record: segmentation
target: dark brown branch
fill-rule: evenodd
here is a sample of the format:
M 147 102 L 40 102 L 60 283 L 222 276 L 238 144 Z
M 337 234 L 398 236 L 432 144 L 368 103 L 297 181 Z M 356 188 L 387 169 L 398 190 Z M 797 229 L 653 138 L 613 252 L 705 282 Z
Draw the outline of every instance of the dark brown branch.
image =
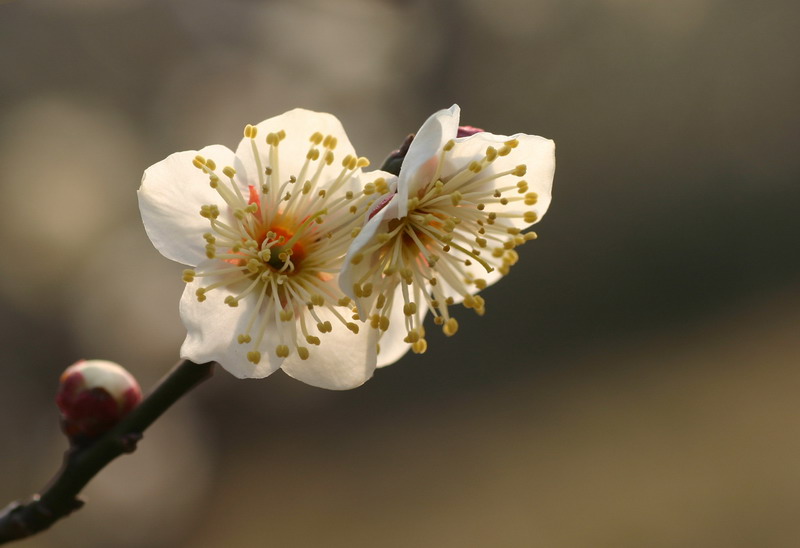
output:
M 79 493 L 98 472 L 120 455 L 134 450 L 144 431 L 148 427 L 182 396 L 213 374 L 215 363 L 196 364 L 188 361 L 181 361 L 164 377 L 149 396 L 114 428 L 91 444 L 72 448 L 66 452 L 62 467 L 44 491 L 25 504 L 13 502 L 0 512 L 0 544 L 33 535 L 48 528 L 55 522 L 81 507 L 83 503 L 78 497 Z

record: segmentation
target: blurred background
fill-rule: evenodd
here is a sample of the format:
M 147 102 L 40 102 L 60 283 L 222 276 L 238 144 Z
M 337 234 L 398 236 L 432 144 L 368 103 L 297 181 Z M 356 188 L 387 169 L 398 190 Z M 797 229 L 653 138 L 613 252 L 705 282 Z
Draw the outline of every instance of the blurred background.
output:
M 379 162 L 432 112 L 459 102 L 463 122 L 499 133 L 528 132 L 553 138 L 558 146 L 553 205 L 509 277 L 484 292 L 488 311 L 482 319 L 460 308 L 461 332 L 450 340 L 431 328 L 429 351 L 384 369 L 358 390 L 339 393 L 309 387 L 278 373 L 263 381 L 240 381 L 221 371 L 148 430 L 139 451 L 114 463 L 86 489 L 87 507 L 24 545 L 32 547 L 515 547 L 800 546 L 800 254 L 797 249 L 800 158 L 799 3 L 789 0 L 616 0 L 372 1 L 6 0 L 0 3 L 0 231 L 0 345 L 6 354 L 0 369 L 0 506 L 39 490 L 56 469 L 65 447 L 52 398 L 61 369 L 81 358 L 106 358 L 125 364 L 147 388 L 172 366 L 185 333 L 178 317 L 181 266 L 159 256 L 142 228 L 135 195 L 143 170 L 171 153 L 215 143 L 236 147 L 243 127 L 297 106 L 336 113 L 359 153 Z

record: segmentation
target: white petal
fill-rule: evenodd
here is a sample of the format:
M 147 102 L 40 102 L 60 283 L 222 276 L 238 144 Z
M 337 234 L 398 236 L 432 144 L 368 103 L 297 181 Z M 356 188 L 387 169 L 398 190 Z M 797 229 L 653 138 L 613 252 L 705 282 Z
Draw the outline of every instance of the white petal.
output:
M 384 367 L 393 364 L 406 354 L 410 350 L 411 344 L 404 342 L 407 332 L 405 325 L 405 316 L 403 312 L 403 298 L 402 291 L 399 284 L 395 291 L 388 330 L 384 333 L 380 340 L 380 351 L 377 357 L 377 367 Z M 428 310 L 427 302 L 424 299 L 417 302 L 419 316 L 424 320 Z
M 551 201 L 551 193 L 555 167 L 555 145 L 553 141 L 542 137 L 522 134 L 518 134 L 510 137 L 483 132 L 457 141 L 454 147 L 447 156 L 442 171 L 445 176 L 451 176 L 462 170 L 472 161 L 483 157 L 489 145 L 500 149 L 504 142 L 510 139 L 517 139 L 519 143 L 507 156 L 498 156 L 495 161 L 475 176 L 480 179 L 497 173 L 513 169 L 523 163 L 526 167 L 526 174 L 522 177 L 507 175 L 490 181 L 483 190 L 489 198 L 496 188 L 515 185 L 524 179 L 528 184 L 529 192 L 535 192 L 538 196 L 537 204 L 530 206 L 517 202 L 504 206 L 497 204 L 487 204 L 486 211 L 504 212 L 519 211 L 534 211 L 537 215 L 537 222 L 545 214 Z M 513 226 L 522 229 L 532 225 L 519 218 L 510 220 Z
M 220 166 L 233 163 L 233 152 L 221 145 L 212 145 L 197 151 L 186 151 L 176 153 L 146 169 L 138 193 L 140 209 L 146 231 L 154 246 L 167 258 L 188 265 L 196 265 L 205 259 L 205 241 L 201 235 L 209 230 L 209 221 L 199 215 L 201 205 L 212 204 L 225 205 L 218 193 L 209 186 L 209 176 L 193 166 L 193 160 L 197 154 L 212 159 Z
M 209 292 L 204 302 L 198 302 L 194 292 L 203 284 L 197 279 L 186 287 L 180 302 L 180 316 L 187 330 L 187 336 L 181 348 L 181 357 L 197 363 L 215 361 L 238 378 L 263 378 L 281 367 L 282 359 L 275 356 L 273 351 L 278 342 L 271 339 L 275 331 L 268 323 L 266 335 L 269 339 L 262 346 L 262 357 L 260 363 L 254 364 L 247 360 L 247 352 L 252 349 L 252 344 L 238 344 L 237 335 L 245 332 L 247 321 L 256 301 L 255 294 L 242 300 L 235 309 L 224 303 L 224 298 L 232 293 L 223 287 Z
M 379 232 L 386 232 L 388 221 L 397 217 L 397 209 L 399 201 L 395 194 L 386 205 L 368 220 L 351 244 L 344 261 L 344 265 L 339 276 L 339 284 L 342 291 L 348 296 L 358 302 L 353 291 L 353 286 L 373 265 L 378 258 L 375 254 L 364 257 L 356 266 L 351 262 L 354 255 L 376 242 L 376 237 Z M 363 312 L 359 304 L 359 313 Z
M 333 326 L 333 331 L 320 336 L 321 345 L 309 347 L 310 357 L 303 361 L 295 351 L 284 362 L 282 368 L 286 373 L 296 379 L 313 386 L 334 390 L 344 390 L 354 388 L 361 385 L 372 376 L 376 365 L 375 345 L 370 336 L 368 326 L 362 325 L 358 334 L 351 333 L 329 310 L 317 308 L 316 312 L 323 321 L 329 320 Z M 350 310 L 342 308 L 339 312 L 347 318 Z
M 457 135 L 460 112 L 459 105 L 454 105 L 448 109 L 438 111 L 429 117 L 416 134 L 403 161 L 399 175 L 398 192 L 400 201 L 399 216 L 403 217 L 407 215 L 407 201 L 409 196 L 413 196 L 422 185 L 429 183 L 435 172 L 443 145 L 451 139 L 455 139 Z
M 339 141 L 334 151 L 334 162 L 323 169 L 333 175 L 327 179 L 332 181 L 342 169 L 341 162 L 346 155 L 356 154 L 339 120 L 331 114 L 315 112 L 303 109 L 294 109 L 278 116 L 270 118 L 256 125 L 258 130 L 255 139 L 243 138 L 236 151 L 238 161 L 237 170 L 245 169 L 251 184 L 256 184 L 259 172 L 270 166 L 274 171 L 277 166 L 272 166 L 269 159 L 269 147 L 266 142 L 267 134 L 285 131 L 286 137 L 278 146 L 279 163 L 278 168 L 280 183 L 288 180 L 290 176 L 297 176 L 306 160 L 306 156 L 312 145 L 309 139 L 317 131 L 324 136 L 331 135 Z M 252 145 L 253 140 L 256 144 L 261 162 L 261 170 L 257 166 Z M 312 167 L 317 166 L 315 161 Z

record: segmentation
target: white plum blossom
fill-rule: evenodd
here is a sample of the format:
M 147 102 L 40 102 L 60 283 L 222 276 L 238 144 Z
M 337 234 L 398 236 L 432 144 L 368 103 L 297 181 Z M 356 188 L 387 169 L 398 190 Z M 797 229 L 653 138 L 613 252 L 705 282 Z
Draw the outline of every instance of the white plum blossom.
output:
M 536 237 L 536 233 L 523 231 L 542 218 L 550 203 L 555 164 L 554 143 L 542 137 L 519 134 L 508 137 L 465 127 L 468 137 L 458 137 L 460 108 L 455 105 L 433 115 L 423 124 L 408 148 L 397 178 L 389 181 L 390 191 L 376 200 L 367 213 L 367 220 L 348 252 L 340 278 L 341 289 L 356 301 L 361 316 L 379 336 L 378 367 L 398 360 L 409 348 L 419 354 L 427 349 L 423 321 L 429 309 L 433 314 L 434 322 L 450 337 L 459 327 L 450 310 L 451 305 L 460 303 L 482 315 L 485 301 L 476 294 L 506 274 L 519 258 L 515 248 Z
M 181 357 L 196 362 L 216 361 L 239 378 L 263 378 L 281 367 L 287 374 L 309 384 L 330 389 L 346 389 L 360 385 L 372 375 L 376 362 L 376 335 L 352 320 L 358 318 L 351 301 L 338 289 L 337 278 L 344 256 L 376 193 L 385 193 L 388 188 L 381 172 L 374 172 L 369 183 L 361 170 L 369 163 L 355 153 L 339 121 L 332 115 L 297 109 L 246 128 L 236 152 L 220 145 L 173 154 L 145 171 L 138 194 L 145 229 L 156 248 L 168 258 L 195 268 L 183 271 L 186 288 L 180 303 L 180 314 L 188 333 L 181 349 Z

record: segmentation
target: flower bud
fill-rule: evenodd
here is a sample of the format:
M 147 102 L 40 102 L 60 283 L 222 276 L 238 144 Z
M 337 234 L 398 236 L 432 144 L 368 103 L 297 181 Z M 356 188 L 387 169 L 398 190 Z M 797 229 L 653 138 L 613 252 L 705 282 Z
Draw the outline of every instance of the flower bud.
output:
M 459 126 L 457 132 L 457 138 L 461 138 L 471 136 L 485 131 L 485 130 L 471 126 Z
M 61 376 L 56 401 L 62 415 L 62 428 L 71 440 L 79 442 L 98 437 L 113 427 L 141 401 L 142 397 L 140 386 L 133 376 L 119 365 L 109 361 L 99 360 L 82 360 L 67 368 Z
M 414 138 L 414 134 L 409 134 L 402 143 L 399 149 L 392 151 L 384 161 L 383 165 L 381 166 L 381 170 L 391 173 L 398 176 L 404 159 Z

